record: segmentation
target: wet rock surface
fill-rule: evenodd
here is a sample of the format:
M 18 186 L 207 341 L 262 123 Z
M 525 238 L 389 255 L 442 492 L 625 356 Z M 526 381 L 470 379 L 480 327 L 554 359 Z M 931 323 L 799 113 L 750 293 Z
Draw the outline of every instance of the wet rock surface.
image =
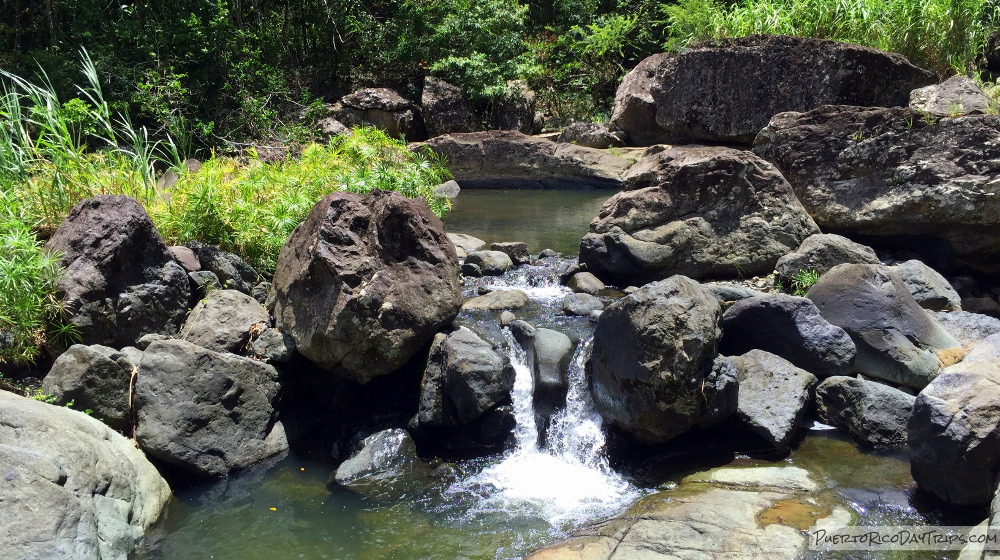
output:
M 887 385 L 849 377 L 838 376 L 826 379 L 816 389 L 816 407 L 817 415 L 821 421 L 847 430 L 856 441 L 870 446 L 898 446 L 906 444 L 907 428 L 915 397 Z

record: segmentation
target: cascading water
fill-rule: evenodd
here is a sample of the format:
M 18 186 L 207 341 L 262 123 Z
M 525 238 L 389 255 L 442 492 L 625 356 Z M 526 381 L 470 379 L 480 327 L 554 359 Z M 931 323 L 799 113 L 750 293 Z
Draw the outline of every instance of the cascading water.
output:
M 572 359 L 569 372 L 569 389 L 566 407 L 552 418 L 546 439 L 548 447 L 540 448 L 532 399 L 533 377 L 526 363 L 525 354 L 506 328 L 504 333 L 510 358 L 516 372 L 512 399 L 516 422 L 516 449 L 501 462 L 457 483 L 451 490 L 458 492 L 472 491 L 478 494 L 484 509 L 502 509 L 514 514 L 541 515 L 556 529 L 567 529 L 582 523 L 615 514 L 639 497 L 639 491 L 611 469 L 603 454 L 605 441 L 601 428 L 601 419 L 594 409 L 586 383 L 584 365 L 589 356 L 590 341 L 581 342 Z

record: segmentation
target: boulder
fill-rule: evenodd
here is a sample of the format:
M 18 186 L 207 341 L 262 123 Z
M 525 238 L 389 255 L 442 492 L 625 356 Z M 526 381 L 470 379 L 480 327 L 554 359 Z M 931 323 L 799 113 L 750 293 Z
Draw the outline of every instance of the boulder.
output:
M 583 122 L 574 122 L 566 127 L 558 137 L 557 142 L 574 144 L 585 147 L 599 149 L 606 149 L 612 147 L 621 147 L 625 145 L 625 134 L 619 131 L 613 132 L 603 123 Z
M 584 271 L 574 274 L 566 283 L 567 287 L 576 293 L 584 293 L 592 295 L 596 295 L 606 288 L 605 284 L 593 274 L 589 272 Z
M 902 280 L 913 297 L 923 308 L 938 311 L 956 311 L 961 310 L 961 299 L 959 295 L 943 276 L 919 260 L 909 260 L 894 266 L 895 270 Z
M 567 315 L 582 316 L 588 316 L 595 311 L 601 311 L 605 308 L 601 300 L 594 296 L 586 293 L 575 293 L 564 296 L 563 303 L 563 310 Z
M 433 215 L 424 199 L 407 199 L 398 193 L 375 190 L 366 195 L 338 192 L 329 195 L 315 205 L 304 222 L 297 227 L 280 253 L 273 281 L 275 328 L 293 337 L 299 352 L 323 369 L 361 384 L 399 369 L 433 338 L 435 333 L 454 319 L 461 304 L 457 257 L 439 219 Z
M 135 406 L 137 413 L 136 442 L 151 457 L 200 477 L 220 476 L 249 466 L 288 449 L 283 427 L 276 419 L 274 404 L 279 393 L 278 374 L 272 366 L 247 358 L 214 352 L 184 340 L 155 341 L 144 352 L 135 384 Z
M 486 245 L 486 242 L 471 235 L 456 233 L 448 233 L 447 238 L 456 246 L 454 247 L 462 249 L 467 253 L 471 253 L 480 249 Z
M 994 334 L 1000 333 L 1000 319 L 981 314 L 971 313 L 966 311 L 944 312 L 929 311 L 928 313 L 942 328 L 956 339 L 963 346 L 977 343 Z
M 782 294 L 774 294 L 740 300 L 728 309 L 723 316 L 720 352 L 727 355 L 741 355 L 753 349 L 758 349 L 780 356 L 800 368 L 820 377 L 847 375 L 852 371 L 857 350 L 850 336 L 841 328 L 830 324 L 810 299 Z
M 1000 363 L 1000 333 L 988 336 L 973 347 L 965 357 L 964 361 L 971 362 L 983 362 Z
M 748 426 L 769 444 L 780 450 L 787 450 L 793 438 L 800 427 L 818 381 L 814 375 L 773 354 L 759 350 L 753 350 L 734 358 L 739 382 L 736 415 Z
M 536 95 L 523 80 L 512 80 L 507 83 L 507 90 L 505 95 L 494 101 L 488 118 L 491 129 L 507 131 L 519 131 L 525 134 L 532 134 L 536 133 L 535 116 Z
M 251 349 L 251 355 L 266 362 L 281 363 L 286 363 L 292 361 L 298 354 L 296 350 L 294 339 L 292 337 L 273 328 L 267 328 L 261 332 L 259 336 L 252 342 Z
M 721 311 L 716 300 L 693 280 L 682 276 L 675 276 L 646 286 L 608 306 L 597 323 L 589 366 L 591 388 L 596 409 L 605 420 L 641 442 L 651 444 L 668 441 L 693 427 L 705 415 L 707 398 L 714 393 L 714 387 L 704 383 L 712 368 L 720 332 L 718 327 Z
M 853 236 L 864 236 L 891 250 L 909 249 L 920 252 L 932 266 L 968 266 L 984 272 L 1000 272 L 1000 238 L 993 234 L 1000 225 L 1000 169 L 994 163 L 1000 156 L 1000 145 L 994 141 L 1000 133 L 1000 117 L 985 115 L 955 119 L 926 116 L 913 109 L 829 106 L 804 113 L 784 113 L 776 115 L 756 139 L 754 152 L 775 164 L 789 181 L 804 206 L 820 227 Z
M 744 286 L 734 282 L 711 282 L 701 285 L 721 303 L 735 302 L 750 298 L 768 296 L 769 294 Z
M 529 263 L 531 258 L 528 252 L 526 243 L 522 242 L 503 242 L 499 243 L 492 243 L 490 247 L 490 251 L 498 251 L 504 253 L 509 256 L 514 266 L 518 266 Z
M 621 187 L 621 176 L 631 164 L 630 160 L 599 150 L 532 137 L 519 132 L 502 130 L 463 134 L 450 134 L 433 138 L 424 144 L 414 145 L 412 149 L 419 149 L 424 145 L 447 158 L 449 169 L 462 188 L 583 188 L 590 187 L 616 189 Z
M 267 301 L 270 293 L 272 284 L 270 282 L 264 281 L 254 286 L 250 293 L 251 297 L 266 308 Z
M 783 36 L 758 35 L 746 37 L 696 43 L 678 54 L 656 54 L 640 62 L 623 80 L 617 91 L 610 125 L 625 132 L 631 145 L 646 145 L 694 140 L 732 142 L 750 144 L 773 115 L 786 111 L 805 111 L 825 105 L 901 106 L 906 104 L 911 90 L 937 82 L 935 73 L 914 66 L 903 56 L 843 42 Z
M 872 446 L 896 446 L 907 445 L 907 425 L 916 397 L 882 383 L 871 382 L 852 377 L 836 376 L 824 380 L 816 389 L 816 412 L 822 422 L 847 430 L 854 439 L 860 443 Z
M 983 114 L 989 113 L 990 99 L 976 82 L 964 75 L 955 75 L 940 83 L 912 90 L 909 97 L 909 106 L 914 109 L 934 115 L 954 118 L 966 115 Z
M 439 334 L 435 336 L 424 373 L 415 425 L 418 429 L 437 428 L 464 428 L 472 425 L 481 419 L 484 414 L 509 400 L 514 381 L 514 370 L 508 359 L 500 355 L 492 346 L 466 327 L 461 327 L 449 334 Z
M 339 104 L 334 106 L 335 118 L 348 127 L 371 126 L 384 130 L 388 136 L 395 138 L 403 136 L 412 141 L 425 139 L 427 135 L 421 115 L 408 100 L 392 89 L 384 88 L 364 88 L 341 98 Z
M 970 312 L 974 313 L 987 315 L 995 317 L 1000 317 L 1000 305 L 995 298 L 987 296 L 981 297 L 966 297 L 961 299 L 961 307 Z
M 501 275 L 514 267 L 514 263 L 510 256 L 505 252 L 494 250 L 488 251 L 474 251 L 467 254 L 464 264 L 478 266 L 482 275 Z
M 193 295 L 197 298 L 204 298 L 213 291 L 221 288 L 221 281 L 215 273 L 205 270 L 200 270 L 188 273 Z
M 213 246 L 192 242 L 187 245 L 198 256 L 202 270 L 214 273 L 220 282 L 215 287 L 235 290 L 249 295 L 255 286 L 261 281 L 261 275 L 237 255 L 223 251 Z
M 465 301 L 461 306 L 461 310 L 466 311 L 500 310 L 517 309 L 524 307 L 528 303 L 529 299 L 526 293 L 520 290 L 501 290 L 493 291 L 481 296 L 475 297 Z
M 853 368 L 855 372 L 915 388 L 920 390 L 938 375 L 941 366 L 937 352 L 959 346 L 958 342 L 940 326 L 919 306 L 896 273 L 891 268 L 878 265 L 843 264 L 835 267 L 821 277 L 807 294 L 828 322 L 845 330 L 858 348 Z
M 269 326 L 269 313 L 259 302 L 248 295 L 235 290 L 213 290 L 195 306 L 181 330 L 179 338 L 217 352 L 243 353 L 248 348 L 252 329 L 257 329 L 257 335 Z
M 86 346 L 77 344 L 72 346 L 57 358 L 42 383 L 42 392 L 55 398 L 54 404 L 65 405 L 72 401 L 77 410 L 91 410 L 94 417 L 116 430 L 129 434 L 131 428 L 130 407 L 130 386 L 133 370 L 139 364 L 130 359 L 127 355 L 112 348 L 98 345 Z
M 185 270 L 176 263 L 145 210 L 133 199 L 123 196 L 100 195 L 77 204 L 46 244 L 46 251 L 58 253 L 65 270 L 58 283 L 58 296 L 65 302 L 70 322 L 79 329 L 82 345 L 100 344 L 118 348 L 134 344 L 144 334 L 175 334 L 190 306 L 191 290 Z
M 320 137 L 328 141 L 333 138 L 350 133 L 350 129 L 334 117 L 325 117 L 316 122 Z
M 818 230 L 782 176 L 771 165 L 748 152 L 722 147 L 671 148 L 643 159 L 628 173 L 630 190 L 613 195 L 603 206 L 581 243 L 580 259 L 592 273 L 607 282 L 620 285 L 658 280 L 677 273 L 697 278 L 732 277 L 770 273 L 778 259 L 800 245 L 804 239 Z
M 979 505 L 989 503 L 993 496 L 994 484 L 1000 465 L 1000 409 L 996 405 L 1000 397 L 1000 368 L 991 364 L 978 363 L 975 370 L 963 368 L 961 364 L 949 368 L 935 379 L 917 396 L 907 429 L 912 475 L 919 486 L 947 502 L 956 505 Z
M 330 477 L 330 482 L 347 488 L 369 499 L 382 500 L 397 500 L 418 489 L 430 479 L 431 468 L 418 457 L 415 442 L 406 431 L 401 429 L 390 429 L 378 432 L 364 439 L 354 454 L 340 465 Z
M 428 136 L 434 137 L 450 133 L 464 133 L 476 131 L 479 127 L 477 121 L 467 98 L 461 89 L 439 78 L 429 76 L 425 78 L 421 101 L 423 118 Z
M 125 560 L 132 557 L 145 534 L 156 525 L 172 496 L 169 486 L 141 451 L 130 441 L 102 423 L 79 412 L 0 391 L 0 464 L 4 473 L 0 488 L 0 538 L 4 558 L 19 559 L 72 560 L 85 559 Z
M 843 264 L 880 264 L 880 260 L 874 250 L 869 247 L 854 242 L 842 236 L 834 234 L 814 234 L 806 238 L 796 250 L 781 257 L 775 265 L 775 272 L 779 277 L 790 279 L 801 271 L 810 271 L 814 270 L 820 275 L 824 274 L 836 265 Z
M 434 187 L 435 194 L 453 200 L 461 193 L 461 187 L 455 180 L 449 180 Z
M 549 417 L 558 409 L 565 405 L 569 384 L 568 372 L 573 352 L 573 344 L 568 336 L 555 330 L 544 328 L 535 328 L 531 352 L 533 356 L 531 360 L 534 380 L 533 397 L 536 412 L 540 412 L 545 417 Z

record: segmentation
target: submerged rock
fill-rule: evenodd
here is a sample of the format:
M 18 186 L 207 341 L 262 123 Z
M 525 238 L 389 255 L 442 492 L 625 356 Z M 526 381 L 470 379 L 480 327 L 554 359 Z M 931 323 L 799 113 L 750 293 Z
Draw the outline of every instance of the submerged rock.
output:
M 874 446 L 905 446 L 907 439 L 907 424 L 912 410 L 915 397 L 887 385 L 850 377 L 836 376 L 825 380 L 816 388 L 816 408 L 819 419 L 825 423 L 846 429 L 857 442 Z
M 0 538 L 5 558 L 20 559 L 71 560 L 84 559 L 125 560 L 133 556 L 137 545 L 160 518 L 171 496 L 170 488 L 146 457 L 133 443 L 100 422 L 82 413 L 0 391 L 0 464 L 4 475 L 0 486 Z
M 401 429 L 391 429 L 378 432 L 364 439 L 354 454 L 340 465 L 330 478 L 329 485 L 334 483 L 347 488 L 369 499 L 384 500 L 393 500 L 401 498 L 426 483 L 431 474 L 431 469 L 417 455 L 415 443 L 407 432 Z

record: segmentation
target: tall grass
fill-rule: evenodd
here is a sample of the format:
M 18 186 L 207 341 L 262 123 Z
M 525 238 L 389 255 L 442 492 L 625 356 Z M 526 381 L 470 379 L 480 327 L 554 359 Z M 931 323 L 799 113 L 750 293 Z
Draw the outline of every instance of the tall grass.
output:
M 666 47 L 677 48 L 696 40 L 746 36 L 756 34 L 779 34 L 837 40 L 870 46 L 886 51 L 902 53 L 915 63 L 940 71 L 954 69 L 963 73 L 971 69 L 991 32 L 997 28 L 1000 4 L 984 0 L 739 0 L 732 4 L 711 0 L 682 0 L 676 4 L 662 6 L 671 26 Z

